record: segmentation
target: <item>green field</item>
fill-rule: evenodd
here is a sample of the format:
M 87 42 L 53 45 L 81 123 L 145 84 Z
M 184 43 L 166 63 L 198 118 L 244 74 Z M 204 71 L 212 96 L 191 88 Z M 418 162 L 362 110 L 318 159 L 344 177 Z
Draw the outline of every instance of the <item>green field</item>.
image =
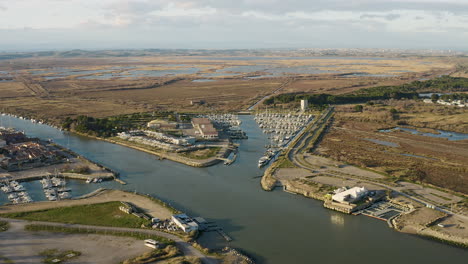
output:
M 142 219 L 130 214 L 127 214 L 119 210 L 120 202 L 108 202 L 105 203 L 56 208 L 47 210 L 36 211 L 5 214 L 0 215 L 3 217 L 12 218 L 18 218 L 28 220 L 36 221 L 59 222 L 73 224 L 95 225 L 100 226 L 123 227 L 140 228 L 142 224 L 148 225 L 149 221 Z

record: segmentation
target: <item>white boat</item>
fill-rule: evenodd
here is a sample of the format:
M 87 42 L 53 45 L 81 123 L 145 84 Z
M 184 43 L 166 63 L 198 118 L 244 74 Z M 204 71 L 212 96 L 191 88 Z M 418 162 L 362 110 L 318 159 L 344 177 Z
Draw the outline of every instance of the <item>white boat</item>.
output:
M 67 192 L 63 192 L 59 193 L 60 200 L 61 199 L 67 199 L 71 197 L 71 195 Z
M 56 187 L 63 186 L 65 185 L 65 181 L 59 178 L 55 177 L 54 176 L 51 180 L 53 186 Z
M 270 160 L 270 158 L 266 156 L 264 156 L 260 158 L 258 162 L 258 167 L 260 168 L 266 165 Z
M 58 188 L 57 191 L 60 192 L 67 192 L 71 191 L 71 189 L 66 187 L 60 187 L 62 188 Z
M 41 180 L 40 179 L 41 185 L 42 183 L 44 189 L 47 189 L 52 187 L 52 184 L 50 180 L 51 179 L 45 178 Z
M 92 178 L 88 178 L 86 181 L 87 184 L 91 183 L 93 180 Z
M 25 188 L 21 185 L 17 185 L 13 187 L 14 191 L 21 192 L 21 191 L 25 191 Z
M 7 193 L 11 193 L 13 190 L 12 191 L 11 187 L 8 186 L 4 186 L 0 188 L 3 192 Z
M 28 203 L 34 201 L 28 196 L 24 196 L 26 197 L 23 197 L 22 201 L 25 203 Z

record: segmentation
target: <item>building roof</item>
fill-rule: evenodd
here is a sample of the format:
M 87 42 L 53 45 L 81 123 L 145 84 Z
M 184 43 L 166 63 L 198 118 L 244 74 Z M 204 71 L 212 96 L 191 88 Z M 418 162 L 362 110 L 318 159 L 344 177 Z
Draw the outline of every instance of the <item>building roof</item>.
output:
M 192 122 L 194 125 L 199 125 L 203 124 L 207 125 L 208 124 L 212 124 L 210 120 L 207 118 L 194 118 L 193 117 Z
M 357 198 L 358 198 L 366 193 L 367 193 L 367 189 L 364 187 L 354 187 L 345 191 L 341 192 L 340 192 L 332 196 L 332 199 L 336 201 L 340 201 L 353 200 Z

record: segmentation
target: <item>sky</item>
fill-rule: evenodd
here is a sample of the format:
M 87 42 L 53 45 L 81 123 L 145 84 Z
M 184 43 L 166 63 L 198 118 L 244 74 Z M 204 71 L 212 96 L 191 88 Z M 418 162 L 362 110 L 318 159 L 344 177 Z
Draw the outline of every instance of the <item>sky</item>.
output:
M 70 49 L 121 49 L 160 48 L 213 49 L 277 48 L 391 48 L 468 50 L 468 0 L 191 0 L 4 0 L 0 0 L 0 51 Z

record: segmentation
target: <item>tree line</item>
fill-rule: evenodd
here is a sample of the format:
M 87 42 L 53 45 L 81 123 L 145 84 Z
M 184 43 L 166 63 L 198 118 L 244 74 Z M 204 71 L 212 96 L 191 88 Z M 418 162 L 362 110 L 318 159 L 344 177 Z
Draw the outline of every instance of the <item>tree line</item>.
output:
M 268 105 L 277 104 L 284 104 L 301 100 L 306 99 L 313 105 L 337 104 L 362 103 L 373 100 L 398 99 L 404 99 L 402 98 L 413 99 L 418 98 L 419 93 L 426 92 L 459 92 L 468 91 L 468 78 L 443 76 L 432 80 L 422 81 L 416 81 L 406 84 L 391 86 L 381 86 L 362 89 L 349 93 L 338 95 L 333 95 L 324 93 L 318 94 L 291 93 L 283 94 L 269 98 L 264 101 L 264 104 Z

